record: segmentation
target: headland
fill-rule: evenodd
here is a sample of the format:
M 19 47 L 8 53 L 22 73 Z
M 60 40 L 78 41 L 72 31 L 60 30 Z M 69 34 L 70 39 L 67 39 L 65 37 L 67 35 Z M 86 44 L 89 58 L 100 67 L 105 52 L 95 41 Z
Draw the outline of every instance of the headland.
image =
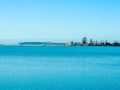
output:
M 0 44 L 0 46 L 120 46 L 120 43 L 117 41 L 116 40 L 112 42 L 106 41 L 108 40 L 103 40 L 99 41 L 91 39 L 88 41 L 86 37 L 82 38 L 83 39 L 79 42 L 73 42 L 75 41 L 67 42 L 22 42 L 14 44 Z

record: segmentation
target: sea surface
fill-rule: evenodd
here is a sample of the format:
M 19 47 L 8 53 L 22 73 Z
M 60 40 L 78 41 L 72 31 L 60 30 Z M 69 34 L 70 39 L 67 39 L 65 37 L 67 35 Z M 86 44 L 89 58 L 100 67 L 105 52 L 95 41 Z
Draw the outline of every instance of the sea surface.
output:
M 0 49 L 0 90 L 120 90 L 120 47 L 43 47 L 37 47 L 17 46 L 6 46 L 8 47 L 1 46 Z

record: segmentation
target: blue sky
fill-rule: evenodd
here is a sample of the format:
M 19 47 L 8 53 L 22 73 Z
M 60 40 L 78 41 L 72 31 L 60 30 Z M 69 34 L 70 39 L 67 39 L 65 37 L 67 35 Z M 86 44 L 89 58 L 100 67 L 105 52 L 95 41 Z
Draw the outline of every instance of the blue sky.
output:
M 120 41 L 120 0 L 0 0 L 0 40 L 2 41 L 4 40 L 12 42 L 27 41 L 69 41 L 73 40 L 76 41 L 80 41 L 82 37 L 87 36 L 85 37 L 92 38 L 99 40 L 106 40 L 106 39 L 110 41 L 116 40 Z

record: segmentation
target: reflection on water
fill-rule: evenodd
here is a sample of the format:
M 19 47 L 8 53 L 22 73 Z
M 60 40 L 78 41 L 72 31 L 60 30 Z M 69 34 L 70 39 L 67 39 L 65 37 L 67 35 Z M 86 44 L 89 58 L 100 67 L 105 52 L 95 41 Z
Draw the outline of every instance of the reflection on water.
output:
M 107 90 L 119 90 L 120 86 L 119 84 L 120 82 L 120 48 L 118 47 L 0 47 L 0 90 L 102 90 L 100 89 Z

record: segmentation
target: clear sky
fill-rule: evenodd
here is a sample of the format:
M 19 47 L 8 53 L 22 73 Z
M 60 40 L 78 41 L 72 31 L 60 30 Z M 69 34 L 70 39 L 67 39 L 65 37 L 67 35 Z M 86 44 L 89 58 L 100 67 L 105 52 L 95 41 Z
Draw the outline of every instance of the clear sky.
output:
M 77 41 L 81 41 L 81 38 L 85 36 L 89 38 L 93 38 L 99 40 L 103 39 L 104 40 L 108 40 L 113 41 L 111 40 L 116 40 L 120 41 L 120 0 L 0 0 L 0 39 L 1 41 L 5 40 L 14 41 L 54 41 L 70 41 L 72 40 Z

